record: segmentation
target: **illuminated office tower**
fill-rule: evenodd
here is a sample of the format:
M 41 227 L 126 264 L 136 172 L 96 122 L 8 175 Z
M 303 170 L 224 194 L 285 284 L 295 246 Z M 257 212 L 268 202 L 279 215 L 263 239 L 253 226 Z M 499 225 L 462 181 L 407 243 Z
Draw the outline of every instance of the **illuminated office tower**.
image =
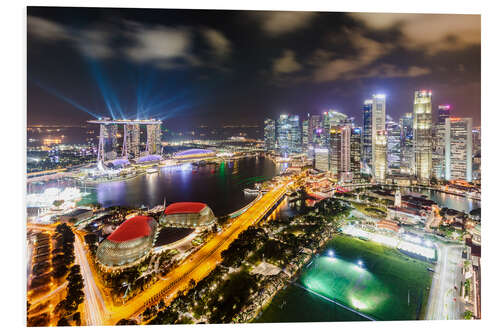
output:
M 376 135 L 374 141 L 374 150 L 373 167 L 374 177 L 376 182 L 384 182 L 386 177 L 387 169 L 387 134 L 385 130 L 376 131 Z
M 308 114 L 306 119 L 302 121 L 302 152 L 305 153 L 307 152 L 309 145 L 309 114 Z
M 293 153 L 297 154 L 302 152 L 302 132 L 300 120 L 298 115 L 294 115 L 296 116 L 290 116 L 289 118 L 290 130 L 290 143 L 291 141 L 290 147 L 291 153 Z
M 447 118 L 445 122 L 445 176 L 446 180 L 452 180 L 456 179 L 463 180 L 470 182 L 472 181 L 472 118 Z
M 330 119 L 329 114 L 328 112 L 324 112 L 322 117 L 321 126 L 319 133 L 320 138 L 319 139 L 319 145 L 321 148 L 325 148 L 329 149 L 330 133 Z
M 265 146 L 266 150 L 271 151 L 275 149 L 276 147 L 276 124 L 274 120 L 270 119 L 266 119 L 264 122 L 264 136 Z
M 450 118 L 450 105 L 438 105 L 438 119 L 433 129 L 432 152 L 432 162 L 433 176 L 437 179 L 444 179 L 444 172 L 445 142 L 445 125 L 446 119 Z
M 481 127 L 473 127 L 472 130 L 472 140 L 473 162 L 473 179 L 476 180 L 481 179 Z
M 333 177 L 339 179 L 341 170 L 342 140 L 342 127 L 335 126 L 330 128 L 330 141 L 329 139 L 330 161 L 329 170 Z
M 362 143 L 362 157 L 363 169 L 366 174 L 371 174 L 372 158 L 372 100 L 365 100 L 363 107 L 363 120 Z
M 361 137 L 362 131 L 360 127 L 353 127 L 350 131 L 350 169 L 349 171 L 353 180 L 357 180 L 360 179 L 361 155 Z
M 354 179 L 360 179 L 361 150 L 361 128 L 357 128 L 349 126 L 343 126 L 341 129 L 340 158 L 340 174 L 339 179 L 343 182 L 350 182 Z
M 288 114 L 281 114 L 277 122 L 276 130 L 277 136 L 277 148 L 282 156 L 288 156 L 289 152 L 290 139 L 289 141 L 290 126 L 288 122 Z
M 481 127 L 473 127 L 472 130 L 472 139 L 473 151 L 473 155 L 477 155 L 478 154 L 481 152 Z
M 415 174 L 418 180 L 422 182 L 427 182 L 430 180 L 432 172 L 432 134 L 431 130 L 432 122 L 432 108 L 431 101 L 432 91 L 421 90 L 419 91 L 415 91 L 413 115 L 413 130 L 414 148 Z
M 374 166 L 376 163 L 375 156 L 376 156 L 374 147 L 377 134 L 379 131 L 385 132 L 386 128 L 386 96 L 382 94 L 372 95 L 372 99 L 365 100 L 363 108 L 363 125 L 365 132 L 363 135 L 363 144 L 364 162 L 368 171 L 371 171 L 372 175 L 374 175 Z M 384 160 L 388 159 L 384 156 Z
M 314 153 L 315 158 L 314 159 L 314 168 L 320 171 L 324 172 L 329 170 L 329 149 L 323 148 L 315 148 Z
M 399 173 L 400 169 L 401 155 L 401 129 L 399 124 L 393 121 L 388 121 L 386 125 L 387 129 L 387 158 L 388 168 L 389 172 L 394 173 Z
M 352 120 L 351 118 L 344 114 L 333 110 L 329 110 L 324 112 L 321 124 L 320 139 L 320 145 L 323 147 L 329 147 L 330 133 L 330 128 L 337 126 L 344 126 L 350 124 Z
M 320 135 L 322 131 L 321 128 L 321 116 L 319 115 L 311 115 L 309 121 L 309 144 L 314 146 L 315 147 L 319 146 L 320 142 Z
M 414 175 L 414 163 L 413 140 L 413 118 L 412 113 L 406 113 L 399 121 L 401 132 L 401 150 L 400 167 L 401 174 Z
M 345 179 L 349 178 L 350 166 L 350 158 L 351 150 L 350 152 L 351 138 L 351 126 L 345 126 L 341 128 L 340 158 L 340 166 L 339 171 L 340 175 L 340 179 Z
M 300 153 L 302 149 L 301 128 L 299 118 L 298 116 L 290 116 L 286 114 L 282 114 L 278 120 L 277 127 L 277 140 L 278 148 L 282 156 L 288 156 L 289 154 Z

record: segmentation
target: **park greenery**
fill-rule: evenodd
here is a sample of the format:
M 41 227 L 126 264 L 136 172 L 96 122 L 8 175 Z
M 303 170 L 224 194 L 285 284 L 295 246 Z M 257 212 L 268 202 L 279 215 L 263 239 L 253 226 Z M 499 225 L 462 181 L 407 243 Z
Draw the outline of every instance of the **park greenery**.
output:
M 63 223 L 64 224 L 59 224 L 56 228 L 56 234 L 55 239 L 56 243 L 55 248 L 52 252 L 52 258 L 53 274 L 54 278 L 59 279 L 66 275 L 75 258 L 74 251 L 74 247 L 73 247 L 75 236 L 72 230 L 67 224 Z
M 84 282 L 81 273 L 79 265 L 73 265 L 70 269 L 70 271 L 67 277 L 68 284 L 66 297 L 56 306 L 55 311 L 61 315 L 60 319 L 57 326 L 70 326 L 69 318 L 75 322 L 78 327 L 81 323 L 80 313 L 76 312 L 79 306 L 84 300 L 84 294 L 83 290 Z

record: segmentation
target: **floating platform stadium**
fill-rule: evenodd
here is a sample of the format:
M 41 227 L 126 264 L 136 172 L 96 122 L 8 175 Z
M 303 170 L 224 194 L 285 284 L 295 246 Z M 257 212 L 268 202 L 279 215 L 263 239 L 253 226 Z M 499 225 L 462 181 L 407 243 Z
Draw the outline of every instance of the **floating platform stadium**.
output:
M 99 245 L 97 252 L 97 261 L 103 266 L 107 268 L 115 268 L 134 265 L 142 261 L 150 252 L 156 240 L 158 233 L 158 224 L 154 218 L 146 216 L 135 216 L 125 221 L 112 233 L 103 241 Z
M 178 160 L 187 160 L 200 159 L 212 157 L 216 157 L 216 153 L 214 151 L 206 149 L 188 149 L 190 150 L 186 150 L 178 152 L 173 155 L 173 159 Z
M 178 202 L 170 205 L 164 210 L 164 214 L 160 217 L 160 222 L 162 226 L 176 227 L 181 228 L 205 229 L 213 225 L 217 220 L 209 206 L 203 203 L 197 202 Z

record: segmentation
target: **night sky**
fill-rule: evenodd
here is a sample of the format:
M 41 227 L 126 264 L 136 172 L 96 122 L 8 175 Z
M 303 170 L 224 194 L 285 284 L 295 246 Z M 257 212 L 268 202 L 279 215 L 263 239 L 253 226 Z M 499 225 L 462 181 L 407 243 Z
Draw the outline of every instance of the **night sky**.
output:
M 79 125 L 90 119 L 100 116 L 119 118 L 155 117 L 163 119 L 166 127 L 188 128 L 204 124 L 211 126 L 226 124 L 261 124 L 266 117 L 275 117 L 285 112 L 302 116 L 332 109 L 354 116 L 357 124 L 361 122 L 361 104 L 374 93 L 385 93 L 387 97 L 387 114 L 398 120 L 403 113 L 412 111 L 414 89 L 432 89 L 434 108 L 439 104 L 452 104 L 452 115 L 472 117 L 475 125 L 480 125 L 480 17 L 475 15 L 372 14 L 338 13 L 181 10 L 155 9 L 116 9 L 28 7 L 27 64 L 28 124 Z

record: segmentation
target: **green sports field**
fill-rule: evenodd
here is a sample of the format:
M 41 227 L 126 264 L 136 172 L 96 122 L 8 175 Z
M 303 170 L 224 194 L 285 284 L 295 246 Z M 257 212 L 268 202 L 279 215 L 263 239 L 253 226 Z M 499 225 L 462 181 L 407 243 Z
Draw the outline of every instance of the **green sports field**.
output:
M 432 277 L 431 273 L 427 270 L 428 264 L 408 257 L 391 248 L 386 247 L 373 242 L 361 240 L 347 236 L 336 236 L 329 244 L 324 254 L 316 259 L 304 271 L 300 279 L 301 284 L 308 289 L 359 311 L 380 320 L 413 320 L 421 318 L 424 313 Z M 334 257 L 327 256 L 329 249 L 334 251 Z M 358 266 L 358 261 L 362 261 L 362 267 Z

